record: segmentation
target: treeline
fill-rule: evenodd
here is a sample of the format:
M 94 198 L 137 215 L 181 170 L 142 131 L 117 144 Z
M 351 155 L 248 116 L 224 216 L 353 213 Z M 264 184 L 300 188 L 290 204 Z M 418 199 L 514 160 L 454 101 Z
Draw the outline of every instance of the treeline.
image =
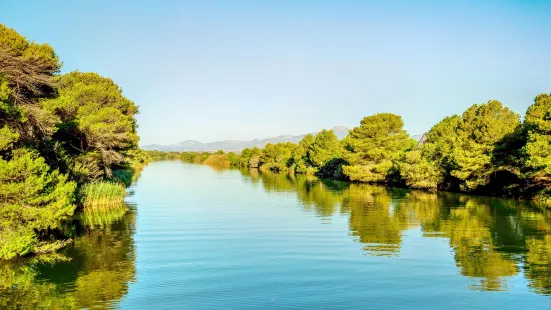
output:
M 125 194 L 124 185 L 129 184 L 135 171 L 148 160 L 146 155 L 137 148 L 138 136 L 136 132 L 137 124 L 134 116 L 138 113 L 138 107 L 131 101 L 123 96 L 120 87 L 111 80 L 94 73 L 74 72 L 60 74 L 61 62 L 51 45 L 33 43 L 4 25 L 0 25 L 0 259 L 7 259 L 32 253 L 41 253 L 54 251 L 69 241 L 56 238 L 60 221 L 71 217 L 78 205 L 93 205 L 99 203 L 120 202 Z
M 492 100 L 482 104 L 474 104 L 461 115 L 448 116 L 431 128 L 420 141 L 413 140 L 403 128 L 403 122 L 400 116 L 388 113 L 381 113 L 366 117 L 341 142 L 331 130 L 324 130 L 315 135 L 307 135 L 298 144 L 288 143 L 267 144 L 264 148 L 248 148 L 239 153 L 183 153 L 181 157 L 184 161 L 197 163 L 208 162 L 216 155 L 216 162 L 238 167 L 295 173 L 315 174 L 321 177 L 433 191 L 439 190 L 472 193 L 495 196 L 503 196 L 538 200 L 551 203 L 551 95 L 541 93 L 527 110 L 525 118 L 521 121 L 520 115 L 503 106 L 499 101 Z

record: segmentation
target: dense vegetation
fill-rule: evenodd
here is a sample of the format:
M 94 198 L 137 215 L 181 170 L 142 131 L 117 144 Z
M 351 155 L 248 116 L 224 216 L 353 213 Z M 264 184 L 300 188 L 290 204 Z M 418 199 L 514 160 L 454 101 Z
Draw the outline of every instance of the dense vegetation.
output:
M 32 43 L 10 28 L 0 24 L 0 237 L 0 259 L 7 259 L 32 253 L 52 252 L 69 241 L 56 233 L 61 220 L 70 218 L 78 207 L 92 208 L 119 204 L 125 195 L 124 186 L 130 184 L 146 163 L 152 160 L 175 159 L 221 167 L 232 166 L 290 173 L 315 174 L 327 178 L 405 187 L 433 191 L 442 190 L 535 199 L 551 203 L 551 94 L 537 95 L 522 122 L 519 115 L 495 100 L 473 105 L 462 114 L 446 117 L 427 132 L 422 142 L 412 140 L 404 129 L 401 117 L 390 113 L 381 113 L 366 117 L 341 142 L 331 130 L 324 130 L 314 135 L 306 135 L 298 144 L 286 143 L 267 144 L 264 148 L 248 148 L 239 153 L 167 153 L 154 151 L 146 152 L 137 149 L 137 124 L 135 118 L 139 107 L 123 96 L 120 87 L 111 80 L 94 73 L 72 72 L 60 75 L 61 62 L 51 45 Z
M 264 148 L 245 149 L 239 154 L 218 152 L 214 155 L 210 153 L 182 153 L 181 159 L 188 162 L 212 164 L 216 162 L 226 162 L 233 166 L 291 173 L 316 174 L 323 177 L 357 182 L 406 187 L 431 191 L 443 190 L 539 200 L 551 204 L 551 95 L 541 93 L 527 110 L 525 120 L 521 122 L 520 116 L 494 99 L 483 104 L 474 104 L 461 115 L 446 117 L 427 132 L 421 141 L 412 140 L 404 129 L 401 117 L 390 113 L 381 113 L 366 117 L 340 142 L 332 131 L 323 130 L 315 135 L 307 135 L 298 144 L 288 143 L 267 144 Z M 211 156 L 217 156 L 216 160 L 212 160 Z
M 138 112 L 138 107 L 122 95 L 122 90 L 112 80 L 94 73 L 72 72 L 60 75 L 61 62 L 51 45 L 33 43 L 6 26 L 0 24 L 0 259 L 7 259 L 34 253 L 52 252 L 70 241 L 57 231 L 62 220 L 68 219 L 83 202 L 90 206 L 104 201 L 108 198 L 121 201 L 125 194 L 123 184 L 131 182 L 132 176 L 147 160 L 147 155 L 137 149 L 136 121 L 134 117 Z

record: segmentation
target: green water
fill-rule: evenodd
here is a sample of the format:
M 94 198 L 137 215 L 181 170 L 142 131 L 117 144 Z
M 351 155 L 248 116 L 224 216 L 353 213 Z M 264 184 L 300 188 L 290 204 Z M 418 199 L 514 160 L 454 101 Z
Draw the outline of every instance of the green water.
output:
M 245 309 L 269 308 L 336 309 L 412 308 L 435 309 L 537 309 L 551 307 L 551 221 L 549 212 L 521 202 L 453 194 L 434 195 L 421 192 L 319 180 L 315 178 L 261 173 L 257 171 L 219 170 L 205 166 L 169 161 L 153 163 L 147 167 L 131 190 L 127 206 L 109 212 L 81 215 L 65 227 L 65 233 L 74 236 L 74 242 L 58 254 L 0 264 L 0 308 L 88 308 L 99 307 L 157 309 Z

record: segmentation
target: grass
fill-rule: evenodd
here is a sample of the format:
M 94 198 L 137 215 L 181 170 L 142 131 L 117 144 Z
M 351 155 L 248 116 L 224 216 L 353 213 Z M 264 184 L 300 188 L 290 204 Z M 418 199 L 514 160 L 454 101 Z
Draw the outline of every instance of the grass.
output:
M 97 181 L 84 184 L 79 191 L 79 200 L 84 209 L 108 208 L 115 207 L 122 205 L 126 192 L 125 186 L 121 183 L 105 181 Z

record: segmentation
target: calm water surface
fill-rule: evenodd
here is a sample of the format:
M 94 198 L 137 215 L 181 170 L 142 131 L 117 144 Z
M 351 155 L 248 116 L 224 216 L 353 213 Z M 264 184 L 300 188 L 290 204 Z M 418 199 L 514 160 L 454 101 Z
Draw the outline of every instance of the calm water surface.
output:
M 207 166 L 168 162 L 158 162 L 147 166 L 133 188 L 127 205 L 108 213 L 79 215 L 65 233 L 74 236 L 74 242 L 58 254 L 0 265 L 0 308 L 29 308 L 42 307 L 72 308 L 215 309 L 297 308 L 356 309 L 376 308 L 471 309 L 542 309 L 551 307 L 551 222 L 549 212 L 515 201 L 451 194 L 434 195 L 414 191 L 319 180 L 315 178 L 233 170 L 220 171 Z

